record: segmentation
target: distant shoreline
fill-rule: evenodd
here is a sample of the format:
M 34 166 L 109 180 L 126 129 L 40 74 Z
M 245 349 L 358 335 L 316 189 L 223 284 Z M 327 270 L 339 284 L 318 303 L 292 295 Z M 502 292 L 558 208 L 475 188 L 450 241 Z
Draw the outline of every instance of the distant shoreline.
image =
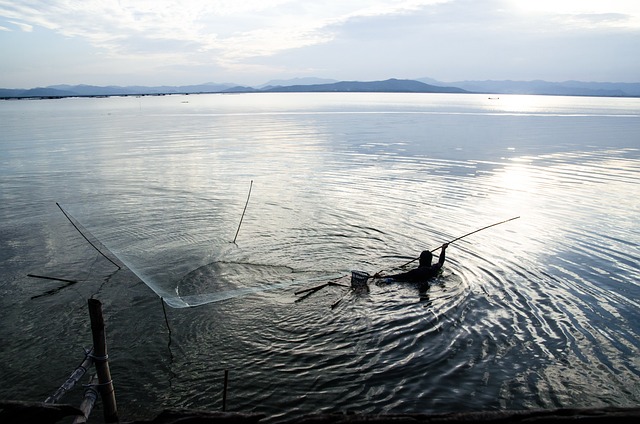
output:
M 598 95 L 576 94 L 543 94 L 533 93 L 529 94 L 517 93 L 501 93 L 479 92 L 452 93 L 434 92 L 414 92 L 392 91 L 271 91 L 267 92 L 263 91 L 248 91 L 246 92 L 216 92 L 182 93 L 178 92 L 162 93 L 130 94 L 94 95 L 84 95 L 74 94 L 55 96 L 18 96 L 4 97 L 0 96 L 0 100 L 5 101 L 47 100 L 57 100 L 71 98 L 91 98 L 95 99 L 119 97 L 137 97 L 135 98 L 148 97 L 181 96 L 192 96 L 216 94 L 222 95 L 245 94 L 284 94 L 297 93 L 301 94 L 338 93 L 364 93 L 377 94 L 384 93 L 407 94 L 463 94 L 486 95 L 493 100 L 497 99 L 501 96 L 517 95 L 534 96 L 567 97 L 617 98 L 640 98 L 638 95 Z
M 231 84 L 219 84 L 211 83 L 187 86 L 158 86 L 154 87 L 138 86 L 121 87 L 117 86 L 63 85 L 22 89 L 0 89 L 0 100 L 25 99 L 56 99 L 74 97 L 85 98 L 182 95 L 213 94 L 274 93 L 278 92 L 299 93 L 347 93 L 352 92 L 369 93 L 436 93 L 485 94 L 493 96 L 508 95 L 531 95 L 630 98 L 640 97 L 640 83 L 607 83 L 568 81 L 560 83 L 541 81 L 464 81 L 452 83 L 445 83 L 429 79 L 419 80 L 396 79 L 392 78 L 384 81 L 345 81 L 311 84 L 300 84 L 298 80 L 291 80 L 292 84 L 288 86 L 286 80 L 275 85 L 266 85 L 258 88 Z

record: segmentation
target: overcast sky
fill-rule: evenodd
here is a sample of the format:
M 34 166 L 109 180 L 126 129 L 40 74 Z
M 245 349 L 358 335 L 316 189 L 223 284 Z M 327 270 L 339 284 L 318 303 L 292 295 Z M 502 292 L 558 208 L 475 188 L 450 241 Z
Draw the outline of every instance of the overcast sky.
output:
M 0 88 L 23 88 L 61 84 L 126 85 L 183 85 L 209 82 L 260 85 L 270 80 L 312 76 L 331 79 L 368 81 L 392 78 L 415 78 L 429 77 L 442 81 L 501 79 L 523 80 L 640 82 L 640 0 L 136 0 L 0 0 Z

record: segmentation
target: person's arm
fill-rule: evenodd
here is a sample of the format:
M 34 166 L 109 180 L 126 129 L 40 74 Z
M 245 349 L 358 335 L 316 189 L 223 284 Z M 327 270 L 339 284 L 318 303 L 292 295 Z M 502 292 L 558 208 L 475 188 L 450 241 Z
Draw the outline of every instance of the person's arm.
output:
M 446 243 L 442 245 L 441 252 L 439 257 L 439 261 L 438 263 L 439 267 L 442 267 L 445 261 L 445 253 L 447 246 L 448 248 L 448 243 Z

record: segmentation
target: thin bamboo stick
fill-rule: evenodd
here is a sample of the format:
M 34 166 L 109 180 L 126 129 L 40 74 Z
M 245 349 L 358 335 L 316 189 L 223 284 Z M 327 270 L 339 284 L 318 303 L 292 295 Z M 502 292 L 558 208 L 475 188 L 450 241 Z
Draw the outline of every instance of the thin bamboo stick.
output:
M 111 259 L 107 256 L 97 247 L 88 238 L 80 229 L 74 222 L 69 214 L 61 207 L 59 203 L 56 204 L 67 219 L 71 224 L 80 234 L 97 252 L 114 265 L 119 269 L 121 269 L 121 267 Z
M 78 281 L 54 277 L 44 276 L 32 274 L 27 274 L 28 277 L 44 279 L 58 281 L 64 282 L 72 284 L 78 283 Z
M 244 216 L 248 205 L 251 193 L 252 186 L 253 182 L 253 180 L 251 180 L 250 185 L 250 187 L 247 199 L 245 205 L 240 221 L 238 228 L 233 241 L 234 242 L 231 242 L 235 244 Z
M 56 403 L 70 390 L 74 387 L 80 379 L 84 376 L 88 369 L 92 366 L 93 362 L 93 358 L 91 353 L 94 349 L 90 349 L 87 353 L 82 363 L 76 368 L 65 382 L 58 388 L 54 394 L 50 396 L 45 399 L 44 403 Z
M 499 222 L 486 226 L 468 233 L 462 236 L 456 238 L 448 242 L 447 244 L 451 244 L 459 240 L 476 233 L 492 227 L 512 221 L 521 217 L 519 216 L 512 218 Z M 402 268 L 414 262 L 420 258 L 415 258 L 397 268 Z M 433 253 L 443 246 L 439 246 L 429 251 Z M 378 273 L 371 278 L 376 278 L 374 277 L 380 273 Z

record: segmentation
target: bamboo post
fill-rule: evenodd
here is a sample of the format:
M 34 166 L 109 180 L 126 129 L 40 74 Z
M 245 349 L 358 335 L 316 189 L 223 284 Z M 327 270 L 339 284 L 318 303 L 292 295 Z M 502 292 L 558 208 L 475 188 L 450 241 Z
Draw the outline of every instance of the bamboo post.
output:
M 73 422 L 73 424 L 86 424 L 90 414 L 97 399 L 98 393 L 96 389 L 96 384 L 98 381 L 97 375 L 94 375 L 91 379 L 84 393 L 84 398 L 79 408 L 82 411 L 83 415 L 78 415 Z
M 83 376 L 92 365 L 93 364 L 92 349 L 87 352 L 87 353 L 82 363 L 76 368 L 65 382 L 58 388 L 54 394 L 50 396 L 45 399 L 44 403 L 57 403 L 68 391 L 72 389 Z
M 98 389 L 100 393 L 104 408 L 104 419 L 106 423 L 115 423 L 119 422 L 117 411 L 114 388 L 109 368 L 103 315 L 101 302 L 96 299 L 89 299 L 88 301 L 93 341 L 94 353 L 93 357 L 98 378 Z

